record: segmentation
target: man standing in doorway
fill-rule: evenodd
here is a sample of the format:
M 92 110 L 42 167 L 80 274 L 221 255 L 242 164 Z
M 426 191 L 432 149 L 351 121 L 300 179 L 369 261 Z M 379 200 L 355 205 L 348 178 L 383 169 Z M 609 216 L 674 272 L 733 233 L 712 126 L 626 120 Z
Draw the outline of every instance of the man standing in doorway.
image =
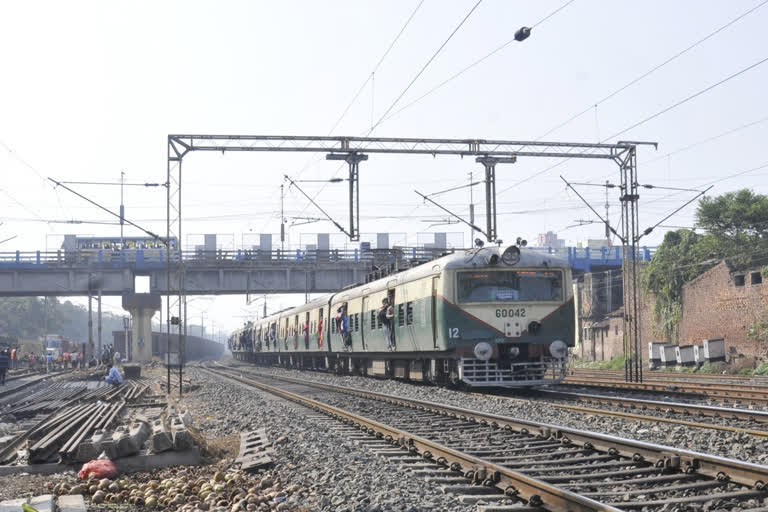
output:
M 390 303 L 389 298 L 385 297 L 382 301 L 382 306 L 379 311 L 379 318 L 384 328 L 388 351 L 393 351 L 393 322 L 394 312 L 393 307 Z

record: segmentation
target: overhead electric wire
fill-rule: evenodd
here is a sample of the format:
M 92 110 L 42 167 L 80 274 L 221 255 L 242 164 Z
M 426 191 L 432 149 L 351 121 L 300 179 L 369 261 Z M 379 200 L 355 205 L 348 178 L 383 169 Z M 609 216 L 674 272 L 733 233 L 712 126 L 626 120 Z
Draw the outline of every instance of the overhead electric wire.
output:
M 364 135 L 369 136 L 381 123 L 387 115 L 396 105 L 440 53 L 443 49 L 465 23 L 476 9 L 481 4 L 483 0 L 478 0 L 460 22 L 426 62 L 394 101 L 390 105 L 382 115 L 377 122 L 372 125 Z M 328 184 L 325 184 L 311 197 L 310 201 L 314 201 L 326 188 Z M 338 175 L 344 164 L 341 164 L 333 175 L 334 179 Z M 304 213 L 309 206 L 309 202 L 301 212 Z
M 720 133 L 716 135 L 705 138 L 664 154 L 643 162 L 643 165 L 648 165 L 693 148 L 713 141 L 732 134 L 739 131 L 768 121 L 768 115 L 759 119 L 739 126 Z
M 44 184 L 48 185 L 48 182 L 45 178 L 35 167 L 30 164 L 15 151 L 6 143 L 0 139 L 0 145 L 15 159 L 23 165 L 35 173 L 44 183 Z M 65 209 L 57 192 L 54 186 L 52 189 L 53 191 L 62 214 L 66 213 Z M 11 198 L 19 204 L 14 198 Z
M 478 0 L 469 11 L 440 46 L 432 55 L 416 74 L 400 94 L 385 111 L 377 122 L 369 128 L 366 136 L 371 134 L 379 125 L 389 113 L 397 104 L 429 66 L 466 22 L 479 6 L 483 0 Z
M 397 34 L 391 42 L 384 53 L 358 89 L 352 99 L 334 124 L 327 133 L 327 136 L 332 135 L 335 130 L 344 118 L 365 88 L 365 87 L 372 79 L 374 75 L 406 29 L 424 2 L 424 0 L 420 0 L 416 7 L 412 12 Z M 310 159 L 296 175 L 298 179 L 309 167 L 311 163 L 321 160 L 319 157 L 314 159 Z
M 700 90 L 647 117 L 612 135 L 602 140 L 604 141 L 612 139 L 619 136 L 652 120 L 686 103 L 747 72 L 767 62 L 768 62 L 768 56 L 758 61 Z
M 387 49 L 376 64 L 371 72 L 366 79 L 361 85 L 352 99 L 332 127 L 328 133 L 329 137 L 333 132 L 336 129 L 360 95 L 366 86 L 372 79 L 372 78 L 404 32 L 424 2 L 424 0 L 420 0 L 419 2 L 395 37 L 391 42 Z
M 554 132 L 590 111 L 594 108 L 609 100 L 635 84 L 639 82 L 665 66 L 716 35 L 768 3 L 768 0 L 763 1 L 711 32 L 703 38 L 697 41 L 658 64 L 607 95 L 601 99 L 591 104 L 583 110 L 569 118 L 565 121 L 552 128 L 535 140 L 539 140 Z
M 768 56 L 762 59 L 690 95 L 640 120 L 602 140 L 598 143 L 603 143 L 608 140 L 613 139 L 658 117 L 688 102 L 745 73 L 767 62 L 768 62 Z M 564 157 L 562 160 L 544 169 L 526 177 L 512 185 L 501 190 L 497 196 L 513 188 L 545 173 L 569 161 L 573 157 Z M 587 152 L 586 150 L 577 154 L 583 154 Z
M 474 61 L 416 98 L 391 114 L 385 120 L 391 119 L 441 88 L 471 69 L 475 67 L 507 47 L 517 40 L 513 37 L 480 58 Z M 568 0 L 568 1 L 535 23 L 530 28 L 532 30 L 546 21 L 575 1 L 576 0 Z

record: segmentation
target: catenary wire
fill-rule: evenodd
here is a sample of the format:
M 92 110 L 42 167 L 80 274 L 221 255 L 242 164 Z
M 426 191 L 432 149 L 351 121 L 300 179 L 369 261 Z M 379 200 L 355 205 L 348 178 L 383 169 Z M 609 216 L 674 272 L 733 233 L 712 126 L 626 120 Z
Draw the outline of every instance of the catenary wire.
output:
M 768 56 L 762 59 L 694 93 L 689 95 L 658 111 L 605 138 L 598 142 L 602 143 L 608 140 L 613 139 L 658 117 L 669 112 L 682 105 L 755 68 L 763 64 L 768 61 Z M 502 194 L 532 179 L 550 171 L 569 161 L 573 157 L 566 157 L 556 163 L 524 178 L 498 192 L 497 196 Z M 585 154 L 587 150 L 578 153 Z
M 562 128 L 591 110 L 604 103 L 652 74 L 695 48 L 765 5 L 768 0 L 764 0 L 758 4 L 714 30 L 707 35 L 669 57 L 667 59 L 641 74 L 599 100 L 550 129 L 535 140 L 539 140 Z

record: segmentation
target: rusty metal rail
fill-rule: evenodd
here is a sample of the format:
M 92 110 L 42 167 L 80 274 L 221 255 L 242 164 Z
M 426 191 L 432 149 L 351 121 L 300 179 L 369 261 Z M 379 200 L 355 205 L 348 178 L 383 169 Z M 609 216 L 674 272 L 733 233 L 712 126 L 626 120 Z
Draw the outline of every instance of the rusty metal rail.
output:
M 30 443 L 29 454 L 31 462 L 45 462 L 50 460 L 58 453 L 60 460 L 69 460 L 74 456 L 80 443 L 95 430 L 109 427 L 126 406 L 127 401 L 139 399 L 150 386 L 144 382 L 137 383 L 130 381 L 118 387 L 104 385 L 90 390 L 72 383 L 57 383 L 47 389 L 35 393 L 14 409 L 16 413 L 44 414 L 53 411 L 30 429 L 14 438 L 0 453 L 0 462 L 4 463 L 15 459 L 17 448 L 24 442 Z
M 544 424 L 445 405 L 393 396 L 357 389 L 352 389 L 268 374 L 250 373 L 257 378 L 269 378 L 304 386 L 360 397 L 423 411 L 423 424 L 419 421 L 409 424 L 418 431 L 429 432 L 429 428 L 464 429 L 454 422 L 459 420 L 465 424 L 490 428 L 492 432 L 501 432 L 510 437 L 511 447 L 504 448 L 504 457 L 490 455 L 494 449 L 498 454 L 499 447 L 487 450 L 482 459 L 460 458 L 469 455 L 458 450 L 439 452 L 444 460 L 456 462 L 461 470 L 470 467 L 503 477 L 503 485 L 513 486 L 527 500 L 533 493 L 544 492 L 539 488 L 521 488 L 531 483 L 520 477 L 551 485 L 560 484 L 559 491 L 579 489 L 578 481 L 589 482 L 588 488 L 600 487 L 597 478 L 611 480 L 613 485 L 619 483 L 613 479 L 630 478 L 633 484 L 682 481 L 693 478 L 686 488 L 708 487 L 719 488 L 739 484 L 750 488 L 710 495 L 712 499 L 746 499 L 767 496 L 768 467 L 685 450 L 626 439 L 554 425 Z M 214 373 L 306 403 L 310 400 L 241 376 L 232 376 L 225 367 L 220 366 Z M 542 453 L 549 449 L 560 450 L 551 463 L 523 461 L 538 458 L 530 452 L 531 448 L 512 448 L 519 443 L 530 443 L 530 437 L 541 440 L 539 449 Z M 432 458 L 439 448 L 423 442 L 434 442 L 415 435 L 406 429 L 398 434 L 407 446 L 411 438 L 419 437 L 415 451 L 423 457 L 426 450 Z M 341 416 L 379 432 L 384 432 L 369 425 L 366 418 L 351 419 L 355 414 L 343 410 Z M 652 502 L 615 503 L 619 508 L 639 508 L 658 505 Z M 675 497 L 676 502 L 703 501 L 708 497 Z M 561 500 L 556 507 L 545 499 L 544 505 L 559 510 L 566 506 Z M 319 408 L 338 414 L 338 410 L 327 404 L 319 404 Z M 549 499 L 563 499 L 553 491 L 547 495 Z M 606 471 L 593 474 L 584 471 Z M 442 416 L 445 420 L 428 419 Z M 519 468 L 522 473 L 514 471 L 511 467 Z M 502 469 L 510 473 L 499 473 Z
M 716 383 L 700 383 L 677 380 L 669 380 L 657 381 L 647 380 L 642 383 L 630 382 L 611 378 L 567 376 L 559 386 L 581 386 L 602 388 L 625 389 L 674 393 L 687 393 L 717 400 L 743 403 L 768 404 L 768 387 L 756 385 L 745 386 Z
M 708 382 L 717 381 L 725 383 L 729 381 L 748 381 L 753 384 L 757 385 L 768 386 L 768 376 L 764 375 L 717 374 L 709 373 L 687 373 L 659 370 L 645 370 L 644 375 L 644 380 L 675 380 L 698 381 Z M 609 370 L 586 368 L 569 368 L 569 374 L 576 376 L 590 376 L 603 377 L 610 376 L 611 378 L 624 379 L 624 370 Z

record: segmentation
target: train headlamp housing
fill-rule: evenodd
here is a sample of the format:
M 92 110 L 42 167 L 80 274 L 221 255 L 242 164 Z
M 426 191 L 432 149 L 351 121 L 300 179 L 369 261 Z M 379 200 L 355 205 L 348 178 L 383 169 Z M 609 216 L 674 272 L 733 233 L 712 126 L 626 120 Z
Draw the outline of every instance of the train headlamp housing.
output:
M 518 347 L 510 347 L 509 350 L 509 358 L 514 359 L 518 357 L 520 353 L 520 348 Z
M 486 361 L 490 360 L 493 354 L 493 348 L 491 344 L 487 342 L 480 342 L 475 345 L 474 350 L 474 354 L 477 358 L 481 360 Z
M 565 342 L 561 340 L 556 340 L 551 343 L 549 347 L 550 353 L 554 358 L 559 359 L 563 359 L 567 358 L 568 348 Z
M 501 258 L 503 263 L 507 265 L 515 265 L 520 261 L 521 255 L 520 249 L 516 246 L 509 246 L 503 253 Z

